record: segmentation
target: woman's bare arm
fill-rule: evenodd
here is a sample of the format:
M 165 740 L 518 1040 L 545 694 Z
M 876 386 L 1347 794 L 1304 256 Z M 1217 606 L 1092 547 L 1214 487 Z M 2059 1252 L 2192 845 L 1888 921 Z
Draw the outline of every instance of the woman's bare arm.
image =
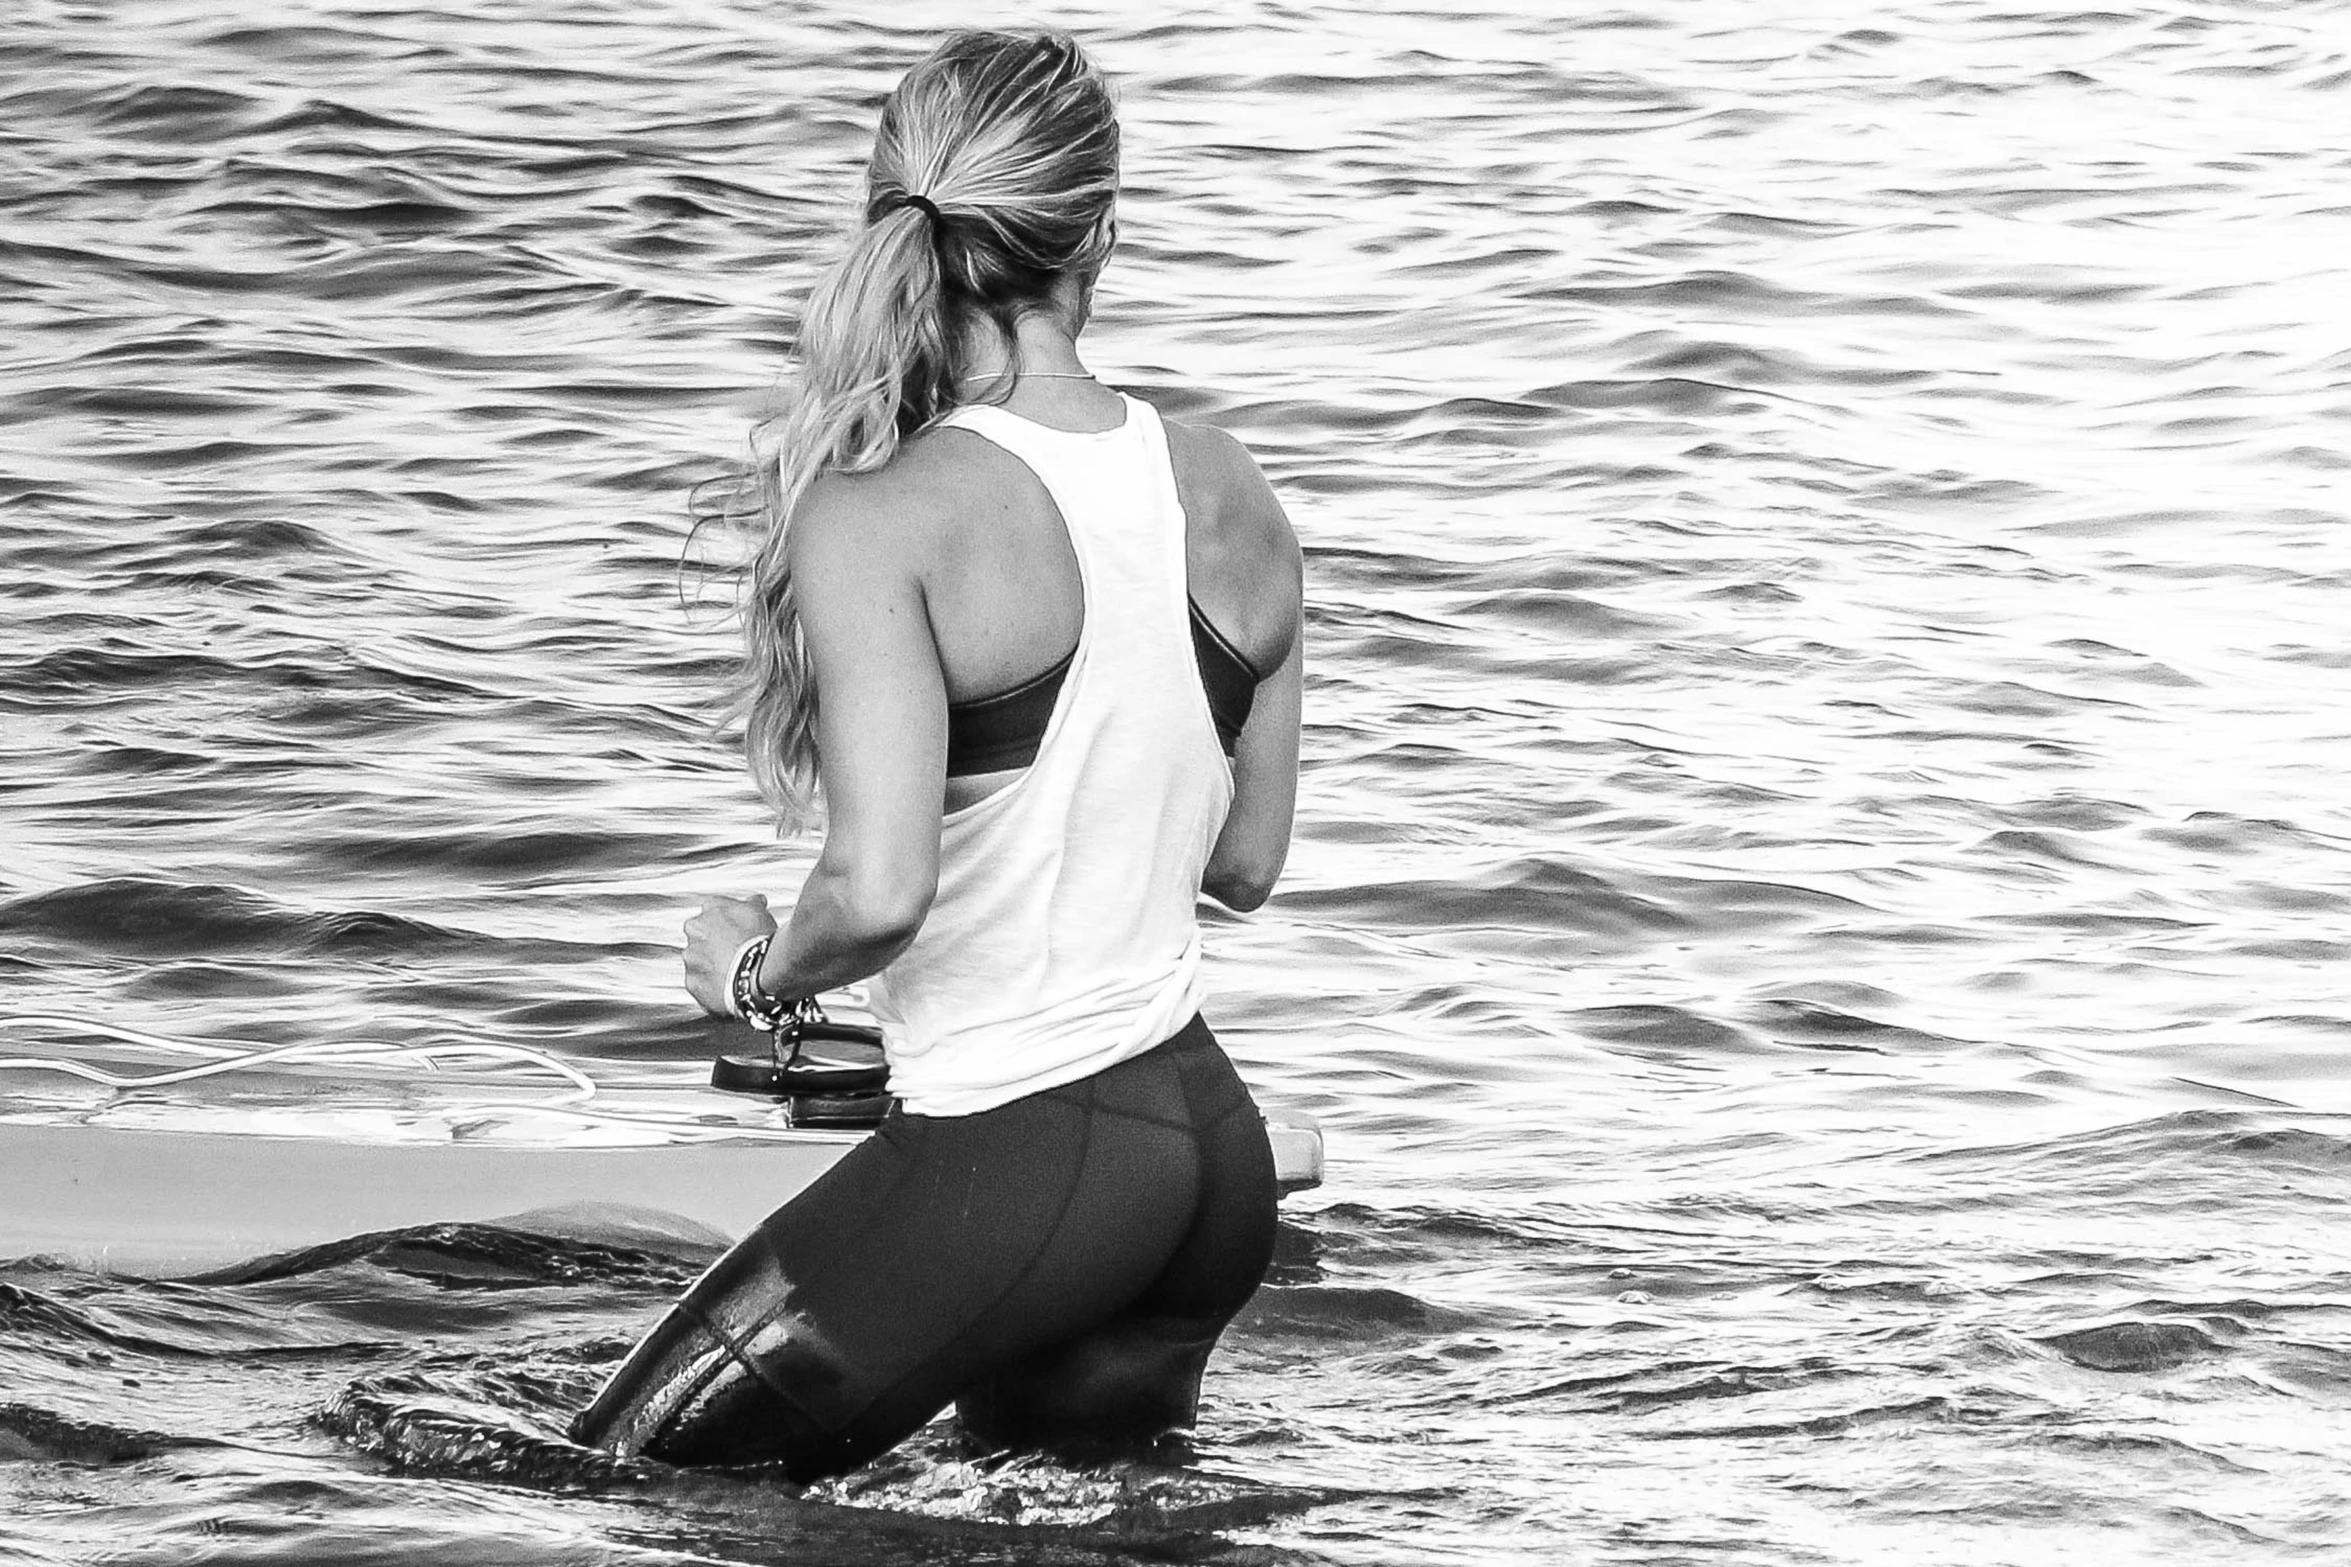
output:
M 1203 891 L 1228 907 L 1245 913 L 1264 904 L 1285 865 L 1293 824 L 1300 746 L 1303 657 L 1303 620 L 1281 665 L 1259 686 L 1250 717 L 1239 738 L 1233 759 L 1234 799 L 1203 875 Z
M 936 891 L 945 758 L 945 689 L 917 566 L 919 527 L 908 525 L 915 498 L 887 476 L 847 479 L 830 475 L 811 490 L 795 516 L 790 548 L 800 623 L 816 684 L 819 771 L 827 818 L 823 847 L 779 936 L 771 944 L 759 978 L 764 993 L 788 997 L 815 994 L 871 976 L 906 949 L 920 929 Z M 728 965 L 743 943 L 776 927 L 759 899 L 713 899 L 688 927 L 687 987 L 707 1009 L 725 1010 Z
M 1278 662 L 1259 686 L 1233 757 L 1234 799 L 1203 876 L 1203 891 L 1238 912 L 1258 908 L 1270 894 L 1285 864 L 1293 825 L 1300 747 L 1304 649 L 1303 564 L 1297 537 L 1269 483 L 1247 450 L 1223 432 L 1197 432 L 1186 443 L 1195 459 L 1210 464 L 1223 572 L 1251 586 L 1256 601 L 1250 606 L 1257 624 L 1286 634 Z
M 763 989 L 782 996 L 810 994 L 869 977 L 905 949 L 919 930 L 936 893 L 945 755 L 945 689 L 906 521 L 900 484 L 869 480 L 821 484 L 811 492 L 794 521 L 791 555 L 800 620 L 815 677 L 820 774 L 827 815 L 824 847 L 763 970 Z

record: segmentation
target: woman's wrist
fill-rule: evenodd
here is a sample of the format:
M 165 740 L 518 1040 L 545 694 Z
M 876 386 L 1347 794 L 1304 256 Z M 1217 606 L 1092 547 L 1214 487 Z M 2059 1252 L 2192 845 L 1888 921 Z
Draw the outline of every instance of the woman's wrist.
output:
M 780 1030 L 797 1013 L 799 999 L 778 996 L 765 989 L 761 976 L 774 933 L 768 932 L 747 940 L 738 948 L 729 971 L 727 999 L 729 1013 L 770 1033 Z

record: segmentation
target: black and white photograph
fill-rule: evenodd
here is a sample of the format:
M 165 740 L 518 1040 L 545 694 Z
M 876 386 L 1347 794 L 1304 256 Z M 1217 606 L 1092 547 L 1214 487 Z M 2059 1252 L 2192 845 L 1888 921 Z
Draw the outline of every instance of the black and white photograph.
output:
M 445 1567 L 2314 1567 L 2351 1561 L 2351 77 L 2351 0 L 1277 0 L 866 5 L 814 0 L 0 0 L 0 1565 Z

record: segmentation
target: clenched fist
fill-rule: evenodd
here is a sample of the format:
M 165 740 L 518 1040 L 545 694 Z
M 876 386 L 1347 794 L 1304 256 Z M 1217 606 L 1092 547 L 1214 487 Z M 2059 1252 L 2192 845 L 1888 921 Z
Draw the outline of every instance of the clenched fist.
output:
M 766 897 L 755 894 L 746 898 L 715 896 L 706 898 L 699 913 L 685 921 L 684 978 L 688 993 L 710 1014 L 730 1015 L 729 994 L 734 959 L 748 941 L 777 932 L 778 923 L 768 910 Z

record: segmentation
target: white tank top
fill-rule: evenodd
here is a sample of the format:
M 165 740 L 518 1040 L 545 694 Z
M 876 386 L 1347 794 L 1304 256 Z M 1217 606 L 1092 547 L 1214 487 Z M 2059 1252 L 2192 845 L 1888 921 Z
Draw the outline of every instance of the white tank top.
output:
M 1014 783 L 942 820 L 938 893 L 913 944 L 870 984 L 869 1000 L 883 1033 L 893 1092 L 915 1113 L 964 1116 L 1083 1077 L 1147 1051 L 1179 1030 L 1201 1006 L 1202 980 L 1195 898 L 1233 793 L 1197 669 L 1189 632 L 1185 520 L 1161 423 L 1150 406 L 1125 396 L 1125 423 L 1107 432 L 1065 433 L 992 406 L 964 406 L 939 421 L 978 434 L 1022 460 L 1042 481 L 1067 524 L 1085 600 L 1077 648 L 1034 762 Z

